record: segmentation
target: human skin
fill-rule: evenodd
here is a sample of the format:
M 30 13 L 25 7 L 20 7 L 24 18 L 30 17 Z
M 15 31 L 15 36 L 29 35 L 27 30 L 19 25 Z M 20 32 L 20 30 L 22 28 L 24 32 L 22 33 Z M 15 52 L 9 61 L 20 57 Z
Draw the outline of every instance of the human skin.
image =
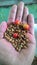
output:
M 29 14 L 28 8 L 24 6 L 24 4 L 25 3 L 21 2 L 17 5 L 13 5 L 9 15 L 8 21 L 7 22 L 3 21 L 0 26 L 0 64 L 3 65 L 31 65 L 34 58 L 36 45 L 35 37 L 34 32 L 34 18 L 32 14 Z M 5 30 L 6 32 L 7 25 L 8 23 L 8 25 L 16 20 L 15 19 L 15 18 L 24 23 L 28 23 L 30 27 L 29 32 L 27 34 L 28 38 L 30 39 L 31 43 L 28 43 L 28 48 L 26 49 L 21 50 L 21 52 L 20 53 L 15 50 L 13 46 L 12 46 L 10 42 L 9 42 L 5 39 L 3 37 Z M 18 12 L 17 12 L 17 8 L 18 8 Z M 17 13 L 17 14 L 16 16 L 16 11 Z M 23 13 L 24 13 L 25 14 L 23 14 Z M 23 16 L 23 19 L 22 17 Z

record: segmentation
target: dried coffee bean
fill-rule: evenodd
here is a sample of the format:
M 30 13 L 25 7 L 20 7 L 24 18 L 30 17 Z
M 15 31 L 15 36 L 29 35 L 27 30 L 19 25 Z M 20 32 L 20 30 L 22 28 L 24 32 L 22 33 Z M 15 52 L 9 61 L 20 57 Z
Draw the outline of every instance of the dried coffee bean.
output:
M 23 48 L 23 45 L 21 43 L 21 48 Z
M 27 38 L 26 40 L 27 44 L 29 41 Z
M 21 43 L 22 46 L 24 46 L 24 43 Z
M 15 29 L 12 29 L 12 33 L 14 30 Z
M 24 40 L 23 42 L 25 46 L 26 42 L 26 41 Z
M 18 51 L 19 51 L 19 48 L 18 47 L 14 48 Z
M 10 43 L 12 40 L 13 39 L 10 39 Z
M 12 39 L 13 44 L 15 42 L 13 38 Z
M 15 49 L 15 44 L 13 42 L 12 44 L 14 47 Z
M 5 35 L 5 38 L 9 41 L 10 41 L 10 37 L 9 37 Z
M 14 48 L 16 48 L 18 46 L 15 44 L 13 44 Z
M 7 31 L 11 32 L 12 31 L 8 28 L 7 27 Z
M 16 39 L 15 41 L 17 42 L 19 40 Z
M 28 47 L 24 45 L 24 47 L 22 48 L 27 49 Z
M 5 36 L 10 37 L 6 32 L 5 35 Z
M 21 31 L 22 30 L 18 30 L 19 34 Z

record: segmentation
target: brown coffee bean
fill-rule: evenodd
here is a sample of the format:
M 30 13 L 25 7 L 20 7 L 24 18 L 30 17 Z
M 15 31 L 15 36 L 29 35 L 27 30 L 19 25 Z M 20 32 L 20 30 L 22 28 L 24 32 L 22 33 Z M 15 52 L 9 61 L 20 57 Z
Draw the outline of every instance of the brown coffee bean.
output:
M 19 40 L 16 39 L 15 41 L 17 42 Z
M 15 49 L 16 47 L 16 46 L 13 42 L 12 46 L 13 45 Z
M 25 46 L 26 43 L 24 39 L 23 43 Z
M 7 27 L 7 31 L 11 32 L 12 31 L 8 28 Z
M 10 43 L 12 40 L 13 39 L 10 39 Z
M 10 37 L 9 37 L 5 35 L 5 38 L 10 41 Z
M 25 49 L 28 47 L 26 46 L 22 47 Z
M 14 30 L 15 29 L 12 29 L 12 33 Z
M 26 39 L 27 44 L 29 41 L 29 39 Z
M 14 40 L 12 40 L 12 43 L 14 43 Z
M 17 52 L 19 49 L 17 46 L 16 48 Z
M 24 44 L 25 43 L 21 43 L 22 47 Z
M 21 43 L 21 48 L 23 48 L 23 45 Z
M 13 42 L 12 44 L 14 47 L 15 49 L 15 44 Z
M 13 37 L 10 38 L 13 40 Z
M 19 34 L 21 31 L 22 30 L 18 30 Z

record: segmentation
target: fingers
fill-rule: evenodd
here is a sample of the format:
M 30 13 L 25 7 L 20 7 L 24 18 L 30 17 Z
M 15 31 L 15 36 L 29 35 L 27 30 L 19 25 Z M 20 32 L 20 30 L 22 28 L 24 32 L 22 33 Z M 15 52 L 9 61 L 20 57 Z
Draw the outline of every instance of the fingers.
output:
M 23 19 L 23 22 L 26 23 L 27 23 L 27 17 L 29 13 L 28 8 L 26 7 L 24 7 Z
M 34 34 L 34 17 L 31 13 L 29 16 L 28 14 L 28 23 L 30 26 L 30 30 L 28 31 L 32 34 Z
M 13 5 L 9 15 L 8 22 L 9 23 L 16 21 L 15 20 L 17 9 L 17 5 Z
M 7 28 L 7 23 L 4 21 L 3 21 L 0 26 L 0 38 L 3 38 L 3 35 Z
M 23 1 L 22 3 L 21 1 L 18 5 L 17 17 L 16 19 L 21 21 L 23 13 L 24 5 Z

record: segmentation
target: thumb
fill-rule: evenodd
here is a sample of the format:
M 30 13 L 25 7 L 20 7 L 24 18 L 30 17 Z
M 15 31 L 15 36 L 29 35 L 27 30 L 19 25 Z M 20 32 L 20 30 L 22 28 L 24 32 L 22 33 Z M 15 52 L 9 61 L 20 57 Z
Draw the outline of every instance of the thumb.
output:
M 4 20 L 0 25 L 0 39 L 3 38 L 3 35 L 6 30 L 7 26 L 7 24 Z

